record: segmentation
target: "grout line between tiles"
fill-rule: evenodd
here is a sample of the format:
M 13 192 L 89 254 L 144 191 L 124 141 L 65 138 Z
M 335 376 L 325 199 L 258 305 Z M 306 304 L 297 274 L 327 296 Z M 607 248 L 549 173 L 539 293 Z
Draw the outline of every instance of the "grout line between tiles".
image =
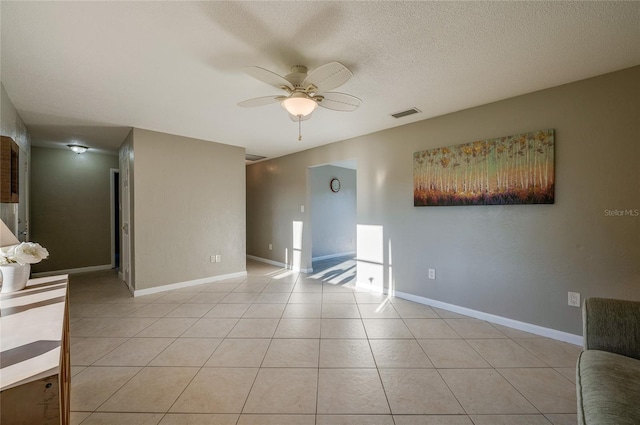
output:
M 320 372 L 320 364 L 322 341 L 322 312 L 323 298 L 324 290 L 323 281 L 321 281 L 320 311 L 320 326 L 319 339 L 318 343 L 319 345 L 317 370 L 316 379 L 316 398 L 315 411 L 314 424 L 317 425 L 318 419 L 319 392 L 320 376 L 319 378 Z
M 133 379 L 143 370 L 146 368 L 156 367 L 154 366 L 147 366 L 163 353 L 183 335 L 202 318 L 216 306 L 221 304 L 221 300 L 215 303 L 211 303 L 212 305 L 205 314 L 198 317 L 193 318 L 197 320 L 177 337 L 170 337 L 174 338 L 173 342 L 170 344 L 159 353 L 145 366 L 140 368 L 140 370 L 136 373 L 111 394 L 96 410 L 89 412 L 90 414 L 101 413 L 97 410 L 109 400 L 119 391 Z M 385 395 L 390 414 L 394 424 L 395 424 L 395 418 L 391 409 L 388 396 L 382 380 L 376 358 L 373 354 L 371 343 L 372 339 L 369 337 L 367 329 L 364 325 L 364 320 L 362 317 L 362 312 L 360 304 L 376 304 L 374 303 L 359 303 L 356 297 L 355 302 L 356 308 L 360 317 L 356 319 L 360 320 L 358 323 L 362 326 L 369 349 L 373 358 L 375 367 Z M 241 318 L 234 318 L 237 320 L 233 327 L 222 337 L 216 337 L 221 341 L 218 345 L 199 368 L 196 373 L 182 391 L 177 397 L 166 412 L 162 413 L 159 422 L 163 420 L 169 413 L 169 411 L 172 407 L 182 395 L 186 389 L 192 382 L 195 377 L 203 370 L 206 364 L 219 348 L 222 342 L 228 339 L 233 339 L 228 337 L 228 336 L 243 317 L 246 312 L 244 312 Z M 339 290 L 333 290 L 324 284 L 327 282 L 321 281 L 320 302 L 320 310 L 319 319 L 321 328 L 321 332 L 319 338 L 310 338 L 313 339 L 319 339 L 318 343 L 320 344 L 323 338 L 322 331 L 322 322 L 326 318 L 323 312 L 322 307 L 324 303 L 324 294 L 328 293 L 336 294 L 345 293 Z M 260 370 L 264 369 L 263 366 L 267 354 L 273 342 L 275 334 L 275 330 L 274 333 L 269 340 L 269 344 L 261 361 L 258 370 L 245 399 L 241 410 L 237 417 L 236 424 L 239 422 L 247 403 L 252 390 L 257 380 Z M 282 322 L 287 306 L 291 305 L 290 301 L 291 299 L 297 284 L 300 283 L 305 275 L 301 273 L 296 273 L 294 282 L 289 291 L 286 292 L 288 295 L 286 302 L 280 304 L 285 304 L 285 310 L 279 315 L 276 327 L 276 331 Z M 416 342 L 428 359 L 433 363 L 427 354 L 424 348 L 418 341 L 413 331 L 407 325 L 406 319 L 412 319 L 412 317 L 405 317 L 397 312 L 395 305 L 391 304 L 392 308 L 398 315 L 402 322 L 409 330 L 412 337 L 411 339 Z M 316 393 L 315 423 L 318 423 L 319 411 L 318 413 L 319 391 L 320 357 L 320 350 L 318 353 Z M 112 349 L 108 353 L 104 353 L 100 358 L 100 359 L 112 352 L 122 345 L 134 338 L 145 338 L 136 336 L 161 319 L 161 318 L 155 318 L 156 320 L 151 323 L 146 327 L 138 332 L 136 335 L 125 337 L 123 342 Z M 272 276 L 268 281 L 268 283 L 261 287 L 260 291 L 257 291 L 259 295 L 248 304 L 251 306 L 258 304 L 264 304 L 262 303 L 256 302 L 257 298 L 261 296 L 260 294 L 267 293 L 266 291 L 269 284 L 275 280 Z M 434 368 L 458 403 L 462 406 L 463 411 L 468 414 L 458 399 L 440 373 L 440 369 L 451 369 L 449 368 L 437 368 L 434 363 Z M 199 295 L 197 294 L 207 293 L 204 289 L 202 291 L 195 293 L 193 297 L 181 301 L 176 308 L 178 308 L 186 304 L 190 304 L 193 299 Z M 459 332 L 452 328 L 457 336 L 458 335 L 460 340 L 466 342 L 469 347 L 483 359 L 486 360 L 477 350 L 468 343 L 468 339 L 463 338 Z M 106 304 L 112 304 L 114 300 L 117 300 L 117 294 L 113 291 L 104 291 L 105 296 L 107 296 L 110 302 Z M 541 412 L 535 405 L 507 380 L 510 386 L 514 388 L 524 399 L 534 407 L 536 411 Z M 239 286 L 248 282 L 249 275 L 237 284 L 233 289 L 234 290 L 225 293 L 225 297 L 234 292 Z M 165 304 L 157 300 L 150 300 L 150 303 L 142 303 L 141 309 L 154 304 Z M 510 339 L 515 342 L 536 358 L 538 358 L 538 356 L 512 338 L 507 335 L 507 339 Z M 501 378 L 506 380 L 506 377 L 495 367 L 490 364 L 489 370 L 496 370 Z M 444 317 L 436 311 L 436 317 L 433 317 L 444 321 Z M 115 319 L 130 318 L 137 318 L 134 316 L 126 316 L 122 317 L 118 317 Z M 96 291 L 95 297 L 100 297 L 103 293 L 99 291 Z M 352 294 L 355 298 L 356 294 L 352 287 L 350 292 L 345 292 Z M 93 319 L 96 317 L 85 317 L 81 318 L 77 318 L 80 320 L 89 319 Z M 570 382 L 562 373 L 561 373 L 557 371 L 555 372 Z M 121 338 L 114 336 L 110 336 L 108 337 L 99 337 L 102 338 Z M 554 368 L 550 366 L 547 362 L 543 362 L 543 364 L 549 365 L 548 367 L 555 370 Z M 348 368 L 351 369 L 372 369 L 370 368 Z M 168 318 L 169 311 L 162 318 Z M 397 340 L 397 338 L 385 338 L 380 339 L 385 339 Z M 468 368 L 456 367 L 455 369 L 470 369 Z M 100 282 L 95 285 L 96 287 L 105 282 Z M 91 338 L 91 336 L 87 337 L 76 337 L 79 338 Z M 83 292 L 81 298 L 86 298 Z M 260 278 L 256 278 L 256 280 L 261 282 Z M 458 338 L 445 338 L 448 339 L 458 339 Z M 92 365 L 98 361 L 99 359 L 92 363 Z M 264 285 L 258 282 L 257 285 Z M 470 416 L 467 416 L 472 423 Z M 362 298 L 366 300 L 371 298 Z M 473 370 L 478 368 L 469 368 Z M 82 303 L 85 304 L 93 304 L 91 303 Z M 374 338 L 373 340 L 379 339 L 380 338 Z M 84 366 L 82 365 L 73 365 L 76 366 Z M 102 303 L 94 303 L 98 305 Z M 106 317 L 98 317 L 102 319 Z M 197 336 L 193 338 L 199 339 Z M 337 338 L 341 340 L 345 338 Z M 188 368 L 192 366 L 184 366 Z M 132 314 L 139 309 L 136 309 Z M 425 338 L 428 339 L 435 339 L 433 338 Z M 449 323 L 445 322 L 451 327 Z M 289 277 L 285 278 L 289 280 Z M 118 304 L 116 301 L 114 304 Z M 306 336 L 304 339 L 308 339 Z M 292 339 L 298 339 L 297 337 Z M 112 411 L 107 413 L 113 413 Z M 406 315 L 411 316 L 411 314 Z M 386 317 L 382 319 L 387 319 Z M 83 422 L 87 419 L 85 418 Z M 358 339 L 362 338 L 355 338 Z
M 394 424 L 395 425 L 395 418 L 393 417 L 393 413 L 385 387 L 380 373 L 380 369 L 377 364 L 377 361 L 372 349 L 371 344 L 366 327 L 364 327 L 364 322 L 362 318 L 360 319 L 365 332 L 367 344 L 371 353 L 374 363 L 377 375 L 380 381 L 390 415 Z M 359 304 L 357 307 L 361 316 Z

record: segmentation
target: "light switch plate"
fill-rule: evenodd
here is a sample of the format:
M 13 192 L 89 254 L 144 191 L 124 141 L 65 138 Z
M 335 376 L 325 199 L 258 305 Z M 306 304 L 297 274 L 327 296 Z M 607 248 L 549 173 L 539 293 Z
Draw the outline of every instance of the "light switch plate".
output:
M 576 307 L 580 307 L 580 293 L 574 292 L 568 292 L 568 305 L 571 306 Z

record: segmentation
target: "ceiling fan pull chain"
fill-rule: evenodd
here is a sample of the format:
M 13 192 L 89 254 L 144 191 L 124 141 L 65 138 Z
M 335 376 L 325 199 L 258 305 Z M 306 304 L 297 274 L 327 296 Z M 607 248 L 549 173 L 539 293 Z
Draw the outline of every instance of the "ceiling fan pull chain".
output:
M 298 115 L 299 131 L 299 136 L 298 140 L 300 141 L 302 140 L 301 129 L 301 124 L 302 116 L 300 115 Z

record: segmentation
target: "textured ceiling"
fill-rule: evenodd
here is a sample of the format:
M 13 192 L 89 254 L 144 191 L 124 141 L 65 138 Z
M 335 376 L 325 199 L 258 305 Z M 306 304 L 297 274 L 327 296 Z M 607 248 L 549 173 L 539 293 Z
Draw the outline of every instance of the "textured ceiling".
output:
M 131 126 L 246 147 L 248 153 L 271 157 L 278 156 L 640 64 L 640 2 L 21 2 L 1 1 L 1 81 L 32 134 L 34 145 L 64 144 L 73 139 L 95 148 L 116 150 Z M 235 105 L 244 99 L 281 93 L 241 72 L 241 67 L 256 65 L 284 75 L 296 63 L 312 68 L 337 60 L 352 70 L 354 77 L 338 90 L 362 98 L 362 106 L 352 114 L 319 109 L 311 119 L 302 123 L 303 141 L 297 141 L 297 126 L 277 103 L 248 110 Z M 397 121 L 388 115 L 415 106 L 423 112 Z

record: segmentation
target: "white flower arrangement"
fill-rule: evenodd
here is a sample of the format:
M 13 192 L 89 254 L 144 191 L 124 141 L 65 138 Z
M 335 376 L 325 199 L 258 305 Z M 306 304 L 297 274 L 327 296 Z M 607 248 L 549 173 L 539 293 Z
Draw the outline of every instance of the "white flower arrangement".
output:
M 29 242 L 24 242 L 16 245 L 0 248 L 0 265 L 3 265 L 17 263 L 21 265 L 38 263 L 49 256 L 49 252 L 43 247 L 37 243 Z

